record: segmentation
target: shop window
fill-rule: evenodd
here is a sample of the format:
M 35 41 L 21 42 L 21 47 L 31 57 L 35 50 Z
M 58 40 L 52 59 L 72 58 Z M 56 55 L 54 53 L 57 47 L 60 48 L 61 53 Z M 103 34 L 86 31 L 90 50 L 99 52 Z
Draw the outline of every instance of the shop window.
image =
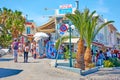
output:
M 30 35 L 30 31 L 31 31 L 30 27 L 27 27 L 26 31 L 28 35 L 29 33 Z

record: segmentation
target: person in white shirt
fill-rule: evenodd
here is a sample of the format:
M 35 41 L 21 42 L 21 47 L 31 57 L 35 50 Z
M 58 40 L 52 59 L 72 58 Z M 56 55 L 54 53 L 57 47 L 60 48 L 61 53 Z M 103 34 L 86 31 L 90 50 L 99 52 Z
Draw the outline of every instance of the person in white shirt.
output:
M 24 62 L 27 63 L 28 61 L 28 55 L 30 48 L 28 42 L 25 42 L 24 49 Z
M 106 53 L 107 57 L 106 58 L 107 60 L 112 57 L 111 50 L 109 50 L 107 49 Z

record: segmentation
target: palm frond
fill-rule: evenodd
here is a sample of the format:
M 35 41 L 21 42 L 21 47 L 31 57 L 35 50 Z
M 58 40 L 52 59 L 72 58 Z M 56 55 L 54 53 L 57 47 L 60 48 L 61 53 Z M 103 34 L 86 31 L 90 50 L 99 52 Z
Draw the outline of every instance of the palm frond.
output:
M 69 36 L 65 36 L 60 38 L 59 38 L 55 44 L 55 48 L 58 50 L 60 45 L 67 39 L 69 38 Z

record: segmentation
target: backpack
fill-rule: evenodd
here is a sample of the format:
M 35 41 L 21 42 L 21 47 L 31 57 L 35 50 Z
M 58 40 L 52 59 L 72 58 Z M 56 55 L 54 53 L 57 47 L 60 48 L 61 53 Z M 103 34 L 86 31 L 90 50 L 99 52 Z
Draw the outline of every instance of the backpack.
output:
M 18 44 L 19 43 L 15 42 L 13 44 L 13 49 L 17 50 L 18 48 Z

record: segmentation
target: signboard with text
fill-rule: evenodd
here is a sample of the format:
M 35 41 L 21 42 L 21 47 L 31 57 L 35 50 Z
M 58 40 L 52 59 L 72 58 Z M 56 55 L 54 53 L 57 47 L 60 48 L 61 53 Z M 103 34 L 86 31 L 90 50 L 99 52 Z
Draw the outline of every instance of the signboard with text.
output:
M 63 9 L 59 9 L 59 14 L 63 14 L 72 13 L 72 8 L 67 8 Z
M 58 14 L 63 14 L 72 13 L 73 12 L 72 5 L 73 4 L 62 4 L 64 5 L 60 5 L 58 10 Z

